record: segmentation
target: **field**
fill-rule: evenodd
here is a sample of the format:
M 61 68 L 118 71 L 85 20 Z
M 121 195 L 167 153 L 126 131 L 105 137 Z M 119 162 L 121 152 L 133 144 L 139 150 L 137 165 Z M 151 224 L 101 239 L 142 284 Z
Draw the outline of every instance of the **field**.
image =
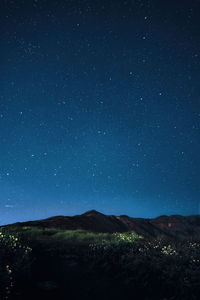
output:
M 200 289 L 200 241 L 194 240 L 186 240 L 146 239 L 133 233 L 117 233 L 111 234 L 90 232 L 78 230 L 71 231 L 52 229 L 43 229 L 35 227 L 8 228 L 2 228 L 0 232 L 0 295 L 1 299 L 79 299 L 116 299 L 120 298 L 152 300 L 171 300 L 175 299 L 186 300 L 199 299 Z

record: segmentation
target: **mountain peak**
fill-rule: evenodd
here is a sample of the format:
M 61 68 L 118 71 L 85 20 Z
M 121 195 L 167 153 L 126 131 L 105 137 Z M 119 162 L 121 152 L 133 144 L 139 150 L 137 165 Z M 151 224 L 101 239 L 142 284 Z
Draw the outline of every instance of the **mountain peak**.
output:
M 103 214 L 95 210 L 88 210 L 90 211 L 86 211 L 83 215 L 90 216 L 95 215 L 93 216 L 99 215 L 103 215 Z
M 136 218 L 132 218 L 123 215 L 119 216 L 107 215 L 101 213 L 95 210 L 89 210 L 83 214 L 74 216 L 59 216 L 51 217 L 47 219 L 18 223 L 7 225 L 12 227 L 28 226 L 46 228 L 54 228 L 66 230 L 84 230 L 92 232 L 103 232 L 107 233 L 122 232 L 134 232 L 144 237 L 151 238 L 165 237 L 170 238 L 185 238 L 189 239 L 194 238 L 200 238 L 200 215 L 187 217 L 183 216 L 161 216 L 156 218 L 150 219 Z

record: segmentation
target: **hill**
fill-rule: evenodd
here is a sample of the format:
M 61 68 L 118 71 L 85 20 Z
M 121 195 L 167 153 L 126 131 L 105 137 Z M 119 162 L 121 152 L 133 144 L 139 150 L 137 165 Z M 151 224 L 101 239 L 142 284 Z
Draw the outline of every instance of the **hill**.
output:
M 79 229 L 94 232 L 111 233 L 120 232 L 122 233 L 131 231 L 148 238 L 157 238 L 161 237 L 176 238 L 200 238 L 200 215 L 188 216 L 175 215 L 169 216 L 160 216 L 156 218 L 149 219 L 139 218 L 133 218 L 125 215 L 117 216 L 103 214 L 94 210 L 90 210 L 80 215 L 70 216 L 56 216 L 41 220 L 10 224 L 3 227 L 18 228 L 26 226 L 45 228 L 53 228 L 67 230 L 75 230 Z
M 0 299 L 16 300 L 39 299 L 44 300 L 65 299 L 90 300 L 113 300 L 127 298 L 138 300 L 199 300 L 200 289 L 200 216 L 162 216 L 152 219 L 131 218 L 127 216 L 108 216 L 93 210 L 80 215 L 69 217 L 59 216 L 41 220 L 13 224 L 0 227 Z

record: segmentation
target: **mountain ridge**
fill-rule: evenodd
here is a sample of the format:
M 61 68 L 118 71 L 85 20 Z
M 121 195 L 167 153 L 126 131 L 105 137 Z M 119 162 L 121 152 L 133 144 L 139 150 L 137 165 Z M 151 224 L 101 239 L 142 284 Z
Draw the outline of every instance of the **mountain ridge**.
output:
M 169 216 L 165 215 L 159 216 L 155 218 L 135 218 L 124 215 L 117 216 L 113 215 L 106 215 L 95 210 L 89 210 L 82 214 L 71 216 L 55 216 L 44 219 L 32 221 L 20 222 L 15 223 L 2 226 L 7 228 L 28 226 L 32 227 L 53 228 L 68 230 L 75 230 L 77 229 L 95 232 L 113 233 L 118 232 L 127 232 L 131 231 L 148 238 L 170 237 L 171 238 L 200 238 L 200 215 L 185 216 L 179 215 L 173 215 Z

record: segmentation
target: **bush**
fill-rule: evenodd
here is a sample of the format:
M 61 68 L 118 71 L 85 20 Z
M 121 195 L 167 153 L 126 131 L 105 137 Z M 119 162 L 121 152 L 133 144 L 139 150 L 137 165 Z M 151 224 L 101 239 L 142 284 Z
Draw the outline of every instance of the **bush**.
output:
M 19 280 L 19 278 L 21 282 L 22 277 L 27 271 L 28 267 L 30 263 L 30 258 L 31 248 L 22 244 L 19 237 L 17 233 L 14 234 L 8 231 L 1 229 L 0 232 L 0 295 L 1 299 L 7 299 L 11 297 L 12 293 L 16 286 L 15 285 Z
M 84 294 L 89 299 L 115 299 L 119 296 L 134 295 L 134 299 L 155 300 L 176 300 L 199 299 L 200 289 L 200 241 L 180 241 L 161 239 L 147 240 L 134 233 L 116 233 L 112 234 L 87 232 L 82 230 L 64 230 L 23 227 L 0 231 L 0 281 L 1 299 L 28 299 L 29 293 L 23 296 L 24 285 L 28 286 L 32 279 L 32 293 L 39 299 L 50 299 L 51 290 L 41 292 L 40 288 L 51 287 L 59 287 L 55 293 L 60 293 L 60 299 L 65 299 L 65 295 L 71 293 L 74 299 L 84 298 Z M 33 263 L 34 275 L 30 267 Z M 15 298 L 17 293 L 21 295 L 20 298 Z

